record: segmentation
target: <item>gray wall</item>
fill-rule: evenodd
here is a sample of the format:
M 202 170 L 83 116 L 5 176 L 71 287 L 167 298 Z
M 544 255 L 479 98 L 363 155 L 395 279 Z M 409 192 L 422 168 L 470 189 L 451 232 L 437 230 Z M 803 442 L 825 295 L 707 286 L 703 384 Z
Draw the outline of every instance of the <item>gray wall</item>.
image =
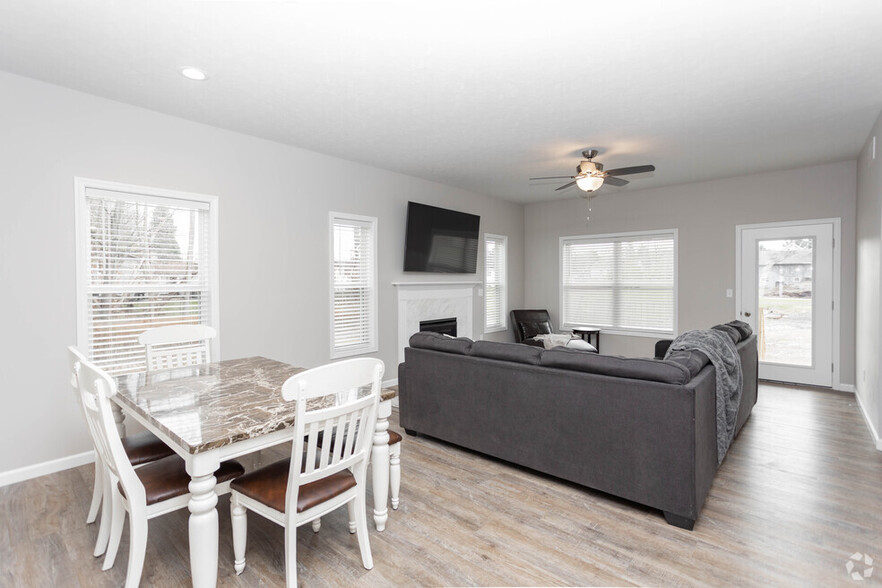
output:
M 0 72 L 0 178 L 4 213 L 0 217 L 0 307 L 4 310 L 0 383 L 4 400 L 0 420 L 0 473 L 82 452 L 90 447 L 66 375 L 66 346 L 76 342 L 75 242 L 73 178 L 77 176 L 215 195 L 219 196 L 220 240 L 220 334 L 222 358 L 261 355 L 303 366 L 314 366 L 329 360 L 328 214 L 329 210 L 375 216 L 379 218 L 379 356 L 387 365 L 386 380 L 397 377 L 397 297 L 392 281 L 444 280 L 443 276 L 402 273 L 406 202 L 410 199 L 481 215 L 483 231 L 509 236 L 509 308 L 523 305 L 523 206 L 454 188 L 179 119 Z M 483 309 L 477 304 L 476 325 L 483 325 Z M 506 339 L 510 334 L 502 331 L 487 338 Z M 480 265 L 478 274 L 467 279 L 483 279 Z
M 555 322 L 559 324 L 559 237 L 564 236 L 675 228 L 679 230 L 679 286 L 678 331 L 704 328 L 736 318 L 735 298 L 726 298 L 726 290 L 735 288 L 735 225 L 768 222 L 840 217 L 842 221 L 841 336 L 840 358 L 841 382 L 847 384 L 854 383 L 855 281 L 855 162 L 851 161 L 656 189 L 616 192 L 616 188 L 608 187 L 593 198 L 591 218 L 586 222 L 586 202 L 580 198 L 528 205 L 525 214 L 525 303 L 527 307 L 548 308 Z M 603 353 L 652 357 L 655 337 L 602 335 L 601 347 Z
M 857 318 L 856 341 L 856 391 L 866 416 L 871 422 L 877 434 L 877 446 L 882 449 L 878 437 L 882 423 L 882 384 L 880 380 L 880 332 L 882 322 L 882 248 L 882 164 L 882 115 L 880 115 L 857 162 L 857 287 L 856 306 Z M 873 159 L 873 144 L 874 136 L 876 141 L 876 159 Z

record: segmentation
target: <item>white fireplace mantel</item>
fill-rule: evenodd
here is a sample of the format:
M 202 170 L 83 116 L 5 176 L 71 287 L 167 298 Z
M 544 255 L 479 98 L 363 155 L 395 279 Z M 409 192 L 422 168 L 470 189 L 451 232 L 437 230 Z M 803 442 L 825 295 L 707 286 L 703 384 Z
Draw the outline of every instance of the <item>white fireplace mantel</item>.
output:
M 422 282 L 392 282 L 398 292 L 398 326 L 399 362 L 404 362 L 404 350 L 408 345 L 410 336 L 419 331 L 419 322 L 424 321 L 455 317 L 457 321 L 457 335 L 474 339 L 473 324 L 473 315 L 475 287 L 483 285 L 480 281 L 424 281 Z

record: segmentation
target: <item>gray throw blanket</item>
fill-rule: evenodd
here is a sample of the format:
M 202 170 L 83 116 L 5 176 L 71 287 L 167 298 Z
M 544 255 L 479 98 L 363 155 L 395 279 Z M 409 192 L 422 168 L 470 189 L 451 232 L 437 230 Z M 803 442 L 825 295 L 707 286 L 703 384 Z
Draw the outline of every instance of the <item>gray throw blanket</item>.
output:
M 743 378 L 740 357 L 732 340 L 725 332 L 711 329 L 689 331 L 682 334 L 673 341 L 666 354 L 666 359 L 673 352 L 679 350 L 696 350 L 706 355 L 714 366 L 716 371 L 716 418 L 718 466 L 722 461 L 734 437 L 738 410 L 743 390 Z

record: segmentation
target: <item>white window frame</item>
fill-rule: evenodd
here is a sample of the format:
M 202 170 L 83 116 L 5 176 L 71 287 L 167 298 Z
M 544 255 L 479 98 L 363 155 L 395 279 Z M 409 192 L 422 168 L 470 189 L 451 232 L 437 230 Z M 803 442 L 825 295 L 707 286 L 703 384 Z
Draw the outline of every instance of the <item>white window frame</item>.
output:
M 488 233 L 484 233 L 484 333 L 491 333 L 504 331 L 508 328 L 506 320 L 507 308 L 507 300 L 508 290 L 507 283 L 508 273 L 507 236 Z M 498 323 L 491 325 L 488 324 L 487 302 L 487 271 L 488 267 L 487 260 L 487 241 L 493 241 L 497 243 L 497 246 L 501 246 L 503 267 L 501 273 L 502 277 L 501 281 L 498 285 L 500 289 L 500 314 Z
M 74 177 L 75 212 L 77 315 L 77 344 L 80 349 L 87 353 L 88 345 L 89 314 L 88 309 L 88 272 L 90 240 L 89 229 L 90 213 L 86 195 L 88 189 L 103 190 L 126 194 L 127 201 L 137 201 L 150 204 L 178 204 L 189 202 L 207 206 L 209 213 L 208 225 L 209 231 L 208 243 L 209 249 L 209 270 L 211 274 L 209 304 L 210 325 L 220 334 L 219 311 L 219 281 L 218 196 L 193 193 L 79 177 Z M 220 358 L 220 337 L 216 336 L 210 342 L 211 357 L 216 361 Z
M 374 217 L 335 212 L 331 211 L 329 215 L 329 336 L 330 359 L 336 359 L 378 352 L 378 266 L 377 261 L 378 219 Z M 334 299 L 334 265 L 335 261 L 334 240 L 334 223 L 351 221 L 370 224 L 371 228 L 372 252 L 372 274 L 371 278 L 372 298 L 369 310 L 369 340 L 367 344 L 356 347 L 335 348 Z
M 678 252 L 678 228 L 671 229 L 612 233 L 592 235 L 564 236 L 559 238 L 559 274 L 558 278 L 559 292 L 559 305 L 562 329 L 569 329 L 583 327 L 591 327 L 602 328 L 604 334 L 608 334 L 656 338 L 660 336 L 675 336 L 678 332 L 678 285 L 679 281 Z M 564 271 L 563 265 L 564 259 L 564 244 L 573 241 L 587 241 L 607 242 L 620 239 L 631 239 L 635 237 L 658 237 L 660 236 L 673 238 L 673 305 L 672 330 L 644 329 L 630 329 L 626 328 L 579 324 L 566 321 L 566 310 L 564 306 L 564 287 L 563 283 Z

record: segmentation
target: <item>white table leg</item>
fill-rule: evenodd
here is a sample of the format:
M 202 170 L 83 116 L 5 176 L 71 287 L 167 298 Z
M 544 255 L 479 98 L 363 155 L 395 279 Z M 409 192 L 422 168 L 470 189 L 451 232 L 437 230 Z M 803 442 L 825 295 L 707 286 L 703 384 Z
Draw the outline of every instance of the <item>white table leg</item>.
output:
M 124 438 L 126 436 L 125 417 L 121 407 L 115 402 L 110 402 L 111 410 L 116 427 L 120 438 Z
M 387 503 L 389 486 L 389 476 L 388 419 L 391 415 L 391 400 L 380 402 L 375 428 L 371 458 L 372 470 L 372 481 L 374 501 L 374 521 L 378 531 L 383 531 L 388 517 Z
M 217 480 L 212 473 L 199 476 L 193 475 L 189 487 L 191 495 L 188 506 L 190 512 L 189 525 L 189 541 L 192 584 L 194 588 L 213 588 L 217 585 L 219 537 L 217 506 L 218 499 L 215 489 Z

